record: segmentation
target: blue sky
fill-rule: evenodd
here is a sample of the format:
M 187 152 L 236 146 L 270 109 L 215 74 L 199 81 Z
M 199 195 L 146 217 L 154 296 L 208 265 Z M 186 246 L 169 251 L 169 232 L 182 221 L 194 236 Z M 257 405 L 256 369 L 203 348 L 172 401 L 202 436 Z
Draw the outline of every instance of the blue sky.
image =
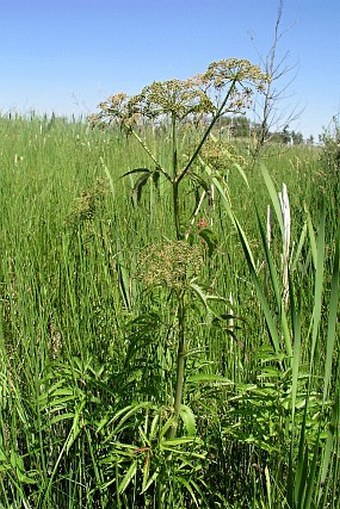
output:
M 266 55 L 271 45 L 278 4 L 277 0 L 20 0 L 0 0 L 0 111 L 4 114 L 10 110 L 25 113 L 32 109 L 41 113 L 54 111 L 58 114 L 68 115 L 94 112 L 98 103 L 113 93 L 124 91 L 133 94 L 152 81 L 174 78 L 185 78 L 205 70 L 211 61 L 230 57 L 247 58 L 255 63 L 259 63 L 259 56 L 251 41 L 252 33 L 259 54 Z M 286 31 L 279 43 L 279 58 L 289 52 L 287 65 L 297 67 L 282 80 L 296 76 L 288 91 L 290 97 L 277 106 L 287 113 L 295 106 L 303 113 L 290 127 L 306 135 L 320 133 L 340 110 L 340 0 L 285 0 L 281 28 Z

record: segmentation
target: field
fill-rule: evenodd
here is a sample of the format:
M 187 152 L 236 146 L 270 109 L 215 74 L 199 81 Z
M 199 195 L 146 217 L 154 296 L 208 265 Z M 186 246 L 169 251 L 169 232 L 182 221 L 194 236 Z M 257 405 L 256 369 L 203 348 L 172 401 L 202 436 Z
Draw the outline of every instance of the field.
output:
M 60 119 L 1 119 L 0 129 L 0 508 L 60 509 L 99 508 L 198 508 L 338 509 L 340 505 L 340 374 L 338 308 L 339 286 L 339 175 L 327 166 L 322 147 L 277 145 L 265 151 L 254 165 L 243 142 L 232 144 L 215 133 L 195 166 L 195 179 L 184 181 L 180 198 L 180 224 L 174 221 L 173 198 L 168 180 L 157 177 L 142 182 L 143 171 L 122 176 L 135 169 L 149 168 L 154 164 L 137 140 L 116 127 L 108 130 L 92 129 L 85 123 L 69 123 Z M 145 128 L 142 134 L 164 167 L 171 167 L 173 154 L 167 150 L 170 131 Z M 183 165 L 196 141 L 196 131 L 188 128 L 178 140 Z M 283 214 L 278 196 L 286 184 L 291 215 Z

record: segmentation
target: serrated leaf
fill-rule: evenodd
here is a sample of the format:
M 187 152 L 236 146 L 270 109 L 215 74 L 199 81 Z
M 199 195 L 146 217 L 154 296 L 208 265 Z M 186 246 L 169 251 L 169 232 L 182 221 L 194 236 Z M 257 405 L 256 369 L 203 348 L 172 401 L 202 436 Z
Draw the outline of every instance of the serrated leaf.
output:
M 144 408 L 144 409 L 151 408 L 152 404 L 149 402 L 142 402 L 142 403 L 130 405 L 118 411 L 114 416 L 110 418 L 106 418 L 102 419 L 97 429 L 97 432 L 100 432 L 104 427 L 109 425 L 112 426 L 116 423 L 116 427 L 112 430 L 112 434 L 116 434 L 121 431 L 126 421 L 140 410 Z
M 135 462 L 132 462 L 121 483 L 119 484 L 118 489 L 118 493 L 121 494 L 126 490 L 132 479 L 135 475 L 137 470 L 137 461 L 133 461 Z
M 143 479 L 142 492 L 141 492 L 142 494 L 146 492 L 149 488 L 152 485 L 159 475 L 159 469 L 156 469 L 156 470 L 153 474 L 144 485 L 144 477 Z
M 180 417 L 182 420 L 188 435 L 193 436 L 196 434 L 196 419 L 194 414 L 190 407 L 187 406 L 182 404 L 180 410 Z
M 149 455 L 147 455 L 144 462 L 143 471 L 142 491 L 142 493 L 145 492 L 147 486 L 149 486 L 149 483 L 148 483 L 150 479 L 149 477 L 150 471 L 150 459 Z
M 158 429 L 159 423 L 159 414 L 156 414 L 152 422 L 150 427 L 149 440 L 152 441 L 154 440 Z

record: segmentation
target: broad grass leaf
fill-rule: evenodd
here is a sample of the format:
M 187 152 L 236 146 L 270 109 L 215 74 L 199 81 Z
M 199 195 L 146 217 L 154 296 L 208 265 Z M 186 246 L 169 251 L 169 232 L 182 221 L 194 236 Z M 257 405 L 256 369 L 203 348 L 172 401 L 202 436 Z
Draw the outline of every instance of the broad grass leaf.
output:
M 53 418 L 49 420 L 49 424 L 52 425 L 66 420 L 73 419 L 74 417 L 74 413 L 72 412 L 66 412 L 68 413 L 63 413 L 59 415 L 53 417 Z
M 238 163 L 234 162 L 233 161 L 233 166 L 237 169 L 246 185 L 247 188 L 249 188 L 249 183 L 246 175 L 244 171 L 240 165 Z
M 327 396 L 332 373 L 332 363 L 336 340 L 336 332 L 338 308 L 339 302 L 340 272 L 339 268 L 340 262 L 340 229 L 339 229 L 336 240 L 336 245 L 334 257 L 331 286 L 331 292 L 329 300 L 328 321 L 327 330 L 326 354 L 323 399 L 325 403 Z
M 261 169 L 264 180 L 271 199 L 272 204 L 280 227 L 282 238 L 284 238 L 284 225 L 281 207 L 278 195 L 273 181 L 265 165 L 261 164 Z
M 201 506 L 198 500 L 197 499 L 196 494 L 195 494 L 192 486 L 196 486 L 194 487 L 198 488 L 198 486 L 184 478 L 183 476 L 177 476 L 177 479 L 181 485 L 182 484 L 185 487 L 188 492 L 189 493 L 192 500 L 195 504 L 197 508 L 200 508 Z M 201 494 L 200 490 L 199 493 Z

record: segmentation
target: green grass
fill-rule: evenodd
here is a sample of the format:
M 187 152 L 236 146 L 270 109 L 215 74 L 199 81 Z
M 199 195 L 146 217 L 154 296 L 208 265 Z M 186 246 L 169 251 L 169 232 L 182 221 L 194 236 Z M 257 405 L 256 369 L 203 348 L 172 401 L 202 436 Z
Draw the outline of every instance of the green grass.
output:
M 209 220 L 217 247 L 210 256 L 206 251 L 199 280 L 201 295 L 190 293 L 186 325 L 188 346 L 186 376 L 179 432 L 173 440 L 169 433 L 176 380 L 176 299 L 163 288 L 146 288 L 137 277 L 142 249 L 177 236 L 171 218 L 171 197 L 166 183 L 145 189 L 139 205 L 134 207 L 130 194 L 135 177 L 119 179 L 126 171 L 151 165 L 136 141 L 117 131 L 90 131 L 86 125 L 44 120 L 0 120 L 0 503 L 0 508 L 168 508 L 193 507 L 307 509 L 339 506 L 340 458 L 339 425 L 340 404 L 338 303 L 339 281 L 339 198 L 334 174 L 328 174 L 320 159 L 320 148 L 293 147 L 267 154 L 262 161 L 269 175 L 263 175 L 260 165 L 246 171 L 248 188 L 237 169 L 228 166 L 228 185 L 216 191 L 214 205 L 204 204 L 197 218 Z M 271 250 L 265 240 L 267 205 L 275 209 L 275 195 L 287 184 L 292 218 L 290 290 L 287 308 L 281 302 L 282 289 L 280 220 L 273 213 Z M 167 133 L 149 134 L 149 143 L 165 165 L 172 165 L 163 140 Z M 195 189 L 187 185 L 182 203 L 183 217 L 189 218 L 195 206 Z M 195 223 L 192 242 L 203 246 Z M 189 133 L 181 143 L 191 143 Z

